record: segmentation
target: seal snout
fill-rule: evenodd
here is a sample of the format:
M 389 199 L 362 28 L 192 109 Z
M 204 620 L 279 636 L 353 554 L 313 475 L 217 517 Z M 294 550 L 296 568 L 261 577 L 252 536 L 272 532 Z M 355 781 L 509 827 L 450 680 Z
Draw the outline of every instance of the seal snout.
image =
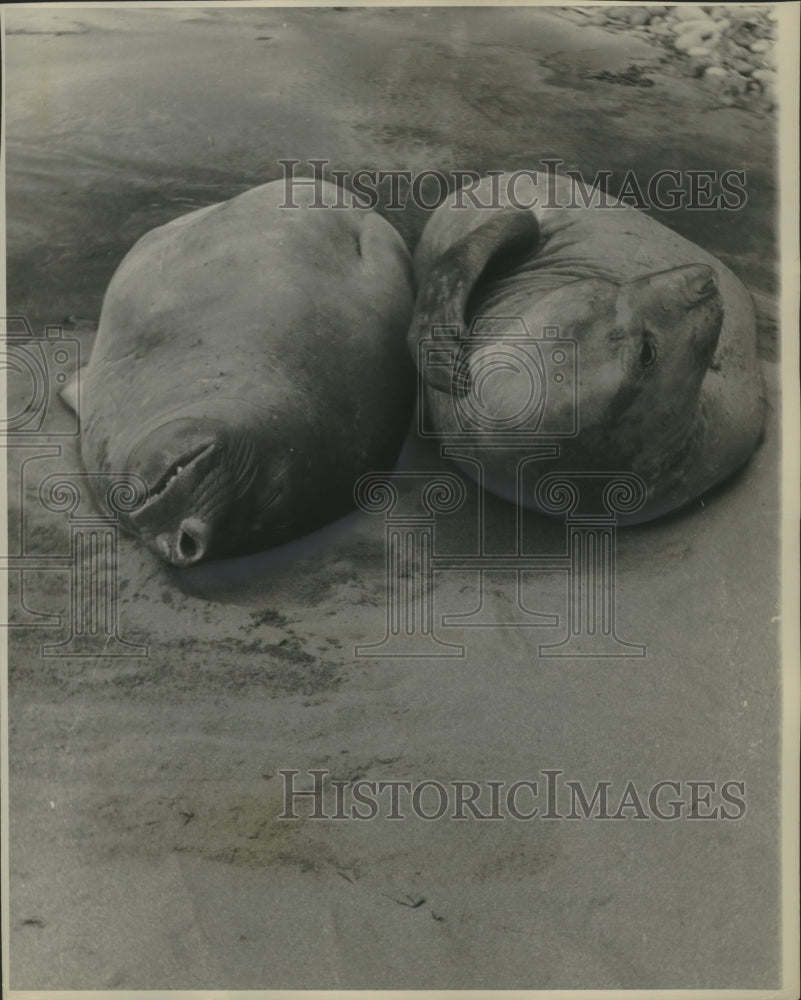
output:
M 145 434 L 130 453 L 128 467 L 148 483 L 148 499 L 129 519 L 130 527 L 168 564 L 178 567 L 187 567 L 208 558 L 215 543 L 215 529 L 225 498 L 219 482 L 221 469 L 227 451 L 225 434 L 219 423 L 205 418 L 182 418 L 166 422 Z
M 694 264 L 681 269 L 685 285 L 686 294 L 688 302 L 692 304 L 703 302 L 719 295 L 717 277 L 713 268 L 704 264 Z
M 685 283 L 685 287 L 688 315 L 695 317 L 695 327 L 693 341 L 695 355 L 700 365 L 705 368 L 711 364 L 718 344 L 723 318 L 723 303 L 718 284 L 717 274 L 713 268 L 704 264 L 693 264 L 682 269 L 682 277 Z

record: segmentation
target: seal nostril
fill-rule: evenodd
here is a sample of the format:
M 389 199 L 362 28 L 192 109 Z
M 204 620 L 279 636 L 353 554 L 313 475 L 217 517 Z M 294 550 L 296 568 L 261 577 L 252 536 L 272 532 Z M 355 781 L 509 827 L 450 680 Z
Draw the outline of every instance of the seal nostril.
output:
M 196 539 L 188 532 L 185 529 L 180 532 L 178 542 L 178 550 L 180 554 L 184 559 L 189 560 L 194 559 L 198 554 L 198 545 Z
M 717 292 L 718 286 L 717 278 L 713 270 L 704 265 L 704 266 L 699 265 L 698 271 L 692 274 L 688 287 L 690 295 L 696 300 L 702 300 L 712 296 Z

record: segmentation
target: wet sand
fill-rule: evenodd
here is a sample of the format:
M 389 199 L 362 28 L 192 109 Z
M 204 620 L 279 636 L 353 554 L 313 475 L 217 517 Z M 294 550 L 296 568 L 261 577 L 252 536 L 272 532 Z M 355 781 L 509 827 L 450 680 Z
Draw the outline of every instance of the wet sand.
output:
M 464 645 L 464 658 L 388 659 L 354 656 L 354 646 L 379 641 L 385 627 L 383 518 L 356 514 L 292 547 L 233 562 L 171 573 L 127 538 L 119 547 L 119 628 L 126 641 L 148 645 L 147 657 L 42 657 L 41 646 L 65 638 L 64 628 L 10 629 L 11 984 L 15 989 L 276 988 L 769 988 L 778 983 L 778 516 L 775 331 L 767 322 L 760 330 L 770 405 L 766 441 L 740 476 L 682 514 L 619 534 L 617 557 L 618 634 L 648 647 L 644 659 L 559 659 L 538 656 L 538 643 L 559 640 L 559 629 L 451 629 L 446 640 Z M 327 158 L 334 169 L 516 169 L 554 155 L 591 178 L 600 168 L 647 177 L 659 169 L 746 170 L 748 202 L 739 212 L 663 212 L 664 222 L 721 257 L 764 302 L 775 292 L 774 123 L 742 109 L 721 109 L 698 82 L 677 76 L 644 41 L 577 25 L 554 10 L 406 10 L 6 11 L 8 312 L 28 315 L 35 331 L 75 316 L 66 332 L 88 353 L 105 285 L 136 237 L 178 214 L 280 176 L 279 158 Z M 539 780 L 552 768 L 592 789 L 600 780 L 647 789 L 659 780 L 744 781 L 748 811 L 738 821 L 388 820 L 385 813 L 370 822 L 281 820 L 283 771 L 315 769 L 346 780 Z M 53 402 L 40 438 L 9 452 L 10 552 L 67 554 L 70 522 L 37 502 L 37 487 L 48 474 L 78 469 L 68 415 Z M 10 577 L 12 606 L 67 616 L 68 575 L 57 569 Z M 478 577 L 469 571 L 436 574 L 436 614 L 462 613 L 478 603 Z M 470 551 L 476 540 L 476 488 L 468 482 L 465 506 L 436 525 L 443 551 Z M 548 570 L 525 579 L 525 603 L 545 614 L 564 609 L 565 574 Z M 532 516 L 525 521 L 527 543 L 536 553 L 562 551 L 564 527 Z M 642 89 L 585 79 L 589 70 L 619 71 L 633 63 L 647 67 L 655 86 Z M 411 206 L 390 216 L 413 248 L 427 213 Z M 414 444 L 403 458 L 408 469 L 445 469 L 433 445 Z M 510 507 L 488 499 L 487 534 L 509 538 Z M 484 595 L 488 609 L 509 613 L 509 592 L 497 580 Z M 11 403 L 26 398 L 21 380 L 10 385 Z

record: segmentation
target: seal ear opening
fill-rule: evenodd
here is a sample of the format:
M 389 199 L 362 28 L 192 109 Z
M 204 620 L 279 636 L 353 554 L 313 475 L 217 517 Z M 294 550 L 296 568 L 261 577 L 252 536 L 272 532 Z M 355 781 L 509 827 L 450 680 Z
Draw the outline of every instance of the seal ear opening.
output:
M 407 344 L 417 364 L 423 356 L 422 345 L 433 338 L 438 340 L 436 347 L 450 350 L 455 360 L 465 339 L 470 300 L 479 285 L 498 277 L 515 266 L 534 252 L 540 241 L 540 226 L 532 211 L 505 208 L 491 215 L 489 220 L 458 241 L 437 259 L 428 275 L 421 282 Z M 423 367 L 421 373 L 425 382 L 441 390 L 453 383 L 443 377 L 443 373 Z M 435 329 L 448 328 L 445 337 Z
M 64 405 L 70 410 L 79 416 L 79 382 L 84 369 L 81 368 L 75 371 L 63 387 L 58 393 L 58 395 Z

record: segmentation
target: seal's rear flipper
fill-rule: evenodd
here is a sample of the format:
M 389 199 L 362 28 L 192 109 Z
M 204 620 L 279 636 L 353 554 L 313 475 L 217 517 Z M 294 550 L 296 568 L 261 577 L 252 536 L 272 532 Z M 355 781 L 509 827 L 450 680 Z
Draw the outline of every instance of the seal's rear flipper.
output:
M 426 383 L 432 387 L 445 392 L 454 391 L 453 367 L 446 364 L 423 364 L 423 345 L 436 347 L 436 354 L 451 355 L 455 364 L 463 340 L 467 303 L 478 281 L 485 275 L 495 275 L 499 270 L 506 269 L 523 257 L 533 254 L 540 240 L 539 224 L 532 211 L 504 208 L 492 214 L 487 222 L 474 229 L 444 252 L 434 263 L 428 273 L 420 276 L 419 290 L 407 343 Z
M 74 372 L 62 389 L 58 392 L 59 397 L 67 408 L 79 415 L 79 381 L 85 369 L 81 368 Z
M 758 334 L 763 341 L 777 343 L 779 335 L 779 325 L 777 304 L 775 298 L 759 291 L 751 289 L 750 295 L 755 311 Z

